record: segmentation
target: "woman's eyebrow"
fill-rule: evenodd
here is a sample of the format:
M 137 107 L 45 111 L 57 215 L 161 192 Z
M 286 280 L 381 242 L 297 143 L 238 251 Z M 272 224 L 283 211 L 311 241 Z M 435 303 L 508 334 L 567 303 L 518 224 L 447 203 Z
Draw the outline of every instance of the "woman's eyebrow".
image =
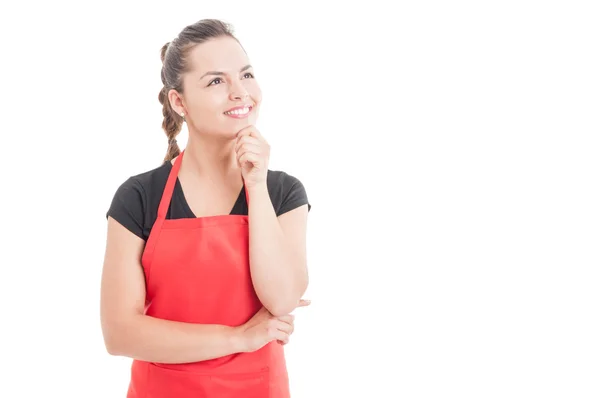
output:
M 226 74 L 224 72 L 216 71 L 209 71 L 202 75 L 203 76 L 199 79 L 202 79 L 208 75 L 217 75 L 221 76 Z M 252 67 L 251 65 L 247 65 L 242 68 L 241 67 L 240 73 Z

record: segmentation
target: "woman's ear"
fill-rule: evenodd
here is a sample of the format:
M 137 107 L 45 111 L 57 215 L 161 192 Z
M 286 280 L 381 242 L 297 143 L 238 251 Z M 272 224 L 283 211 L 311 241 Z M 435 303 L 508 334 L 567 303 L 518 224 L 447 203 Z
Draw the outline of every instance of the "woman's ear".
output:
M 183 97 L 175 89 L 171 89 L 168 94 L 168 99 L 172 109 L 176 113 L 180 115 L 181 115 L 182 112 L 188 113 L 185 111 L 185 105 L 183 99 Z

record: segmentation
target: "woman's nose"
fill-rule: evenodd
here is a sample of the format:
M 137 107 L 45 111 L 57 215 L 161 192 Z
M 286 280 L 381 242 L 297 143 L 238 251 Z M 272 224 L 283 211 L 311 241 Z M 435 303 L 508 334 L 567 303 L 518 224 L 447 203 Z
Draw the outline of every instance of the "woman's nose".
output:
M 249 96 L 248 92 L 244 91 L 237 91 L 232 93 L 231 92 L 230 96 L 232 100 L 242 100 L 248 98 Z
M 250 96 L 248 92 L 242 83 L 238 81 L 239 82 L 232 82 L 232 84 L 230 87 L 231 91 L 230 92 L 230 98 L 233 100 L 243 100 Z

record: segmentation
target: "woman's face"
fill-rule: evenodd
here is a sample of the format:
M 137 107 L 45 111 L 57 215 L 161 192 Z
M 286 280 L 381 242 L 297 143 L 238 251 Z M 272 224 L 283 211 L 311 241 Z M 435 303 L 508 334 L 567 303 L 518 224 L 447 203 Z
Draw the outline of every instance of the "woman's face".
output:
M 237 132 L 243 128 L 256 123 L 259 108 L 262 98 L 260 87 L 254 77 L 254 71 L 244 50 L 235 39 L 228 37 L 220 37 L 195 46 L 190 52 L 188 60 L 192 70 L 183 76 L 183 105 L 189 130 L 193 129 L 204 134 L 218 135 L 224 138 L 234 139 Z

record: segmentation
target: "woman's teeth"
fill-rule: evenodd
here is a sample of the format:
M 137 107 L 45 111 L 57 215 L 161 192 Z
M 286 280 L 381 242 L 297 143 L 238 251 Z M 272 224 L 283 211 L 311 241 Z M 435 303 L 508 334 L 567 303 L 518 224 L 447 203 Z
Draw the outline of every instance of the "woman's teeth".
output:
M 245 107 L 245 108 L 232 111 L 228 112 L 225 112 L 226 115 L 242 115 L 247 114 L 250 110 L 250 108 L 249 107 Z

